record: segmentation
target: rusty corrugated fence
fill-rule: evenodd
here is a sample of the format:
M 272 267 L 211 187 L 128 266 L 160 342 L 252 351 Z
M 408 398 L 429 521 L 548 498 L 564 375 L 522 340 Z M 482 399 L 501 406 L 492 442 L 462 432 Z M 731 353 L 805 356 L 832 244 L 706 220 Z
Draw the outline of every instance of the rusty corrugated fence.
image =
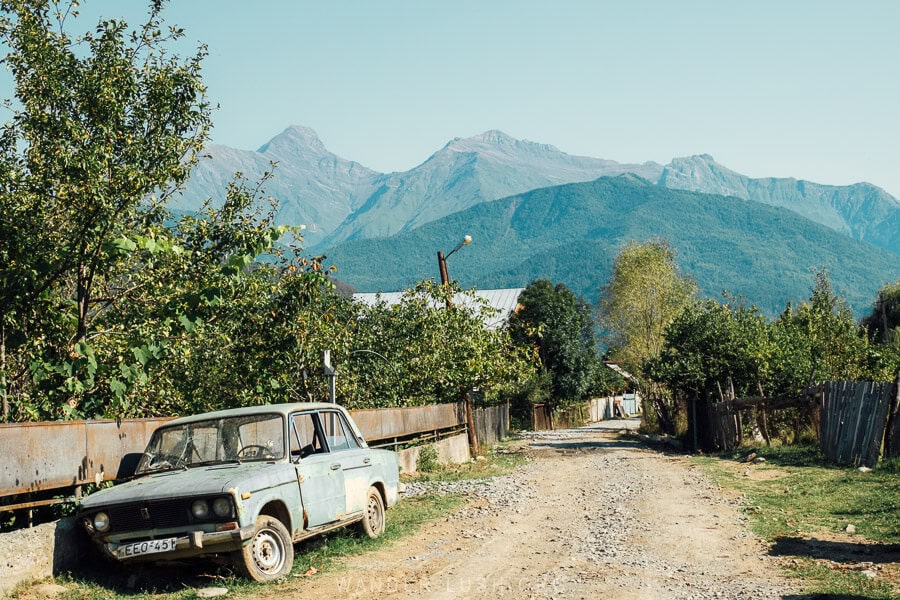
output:
M 0 497 L 99 482 L 117 478 L 121 470 L 128 468 L 128 455 L 142 452 L 153 430 L 168 419 L 131 419 L 118 422 L 112 420 L 0 424 Z
M 0 424 L 0 506 L 12 504 L 1 500 L 18 495 L 59 489 L 117 479 L 132 472 L 154 429 L 170 418 Z M 461 427 L 466 424 L 463 403 L 415 407 L 350 411 L 367 441 L 375 443 Z

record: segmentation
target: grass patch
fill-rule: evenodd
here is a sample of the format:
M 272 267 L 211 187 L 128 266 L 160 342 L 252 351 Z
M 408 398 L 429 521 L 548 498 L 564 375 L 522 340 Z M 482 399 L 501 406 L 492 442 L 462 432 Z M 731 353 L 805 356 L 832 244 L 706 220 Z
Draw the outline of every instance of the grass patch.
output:
M 835 569 L 816 561 L 809 559 L 799 559 L 796 564 L 785 569 L 790 575 L 805 582 L 810 593 L 827 597 L 879 600 L 896 600 L 899 589 L 886 583 L 873 580 L 858 572 Z
M 751 450 L 710 457 L 699 457 L 695 460 L 706 467 L 720 485 L 740 491 L 746 498 L 755 532 L 771 542 L 778 537 L 842 532 L 850 523 L 856 528 L 856 533 L 870 540 L 891 544 L 900 543 L 900 480 L 890 469 L 879 468 L 864 474 L 855 469 L 827 465 L 815 446 L 781 446 L 753 450 L 767 460 L 762 464 L 738 464 Z M 750 469 L 751 476 L 744 476 L 744 469 Z
M 705 469 L 720 486 L 740 492 L 745 500 L 745 510 L 753 531 L 772 544 L 772 554 L 796 557 L 789 570 L 790 574 L 803 580 L 814 594 L 853 594 L 876 598 L 894 598 L 900 590 L 866 576 L 846 565 L 868 561 L 867 553 L 884 551 L 887 546 L 900 543 L 900 479 L 893 461 L 864 474 L 855 469 L 827 464 L 816 445 L 763 447 L 711 456 L 695 457 L 694 461 Z M 752 451 L 767 460 L 763 463 L 744 463 L 743 459 Z M 856 528 L 853 536 L 846 532 L 848 524 Z M 824 563 L 813 558 L 831 559 Z
M 526 456 L 514 446 L 515 440 L 506 440 L 495 445 L 484 453 L 484 460 L 475 460 L 460 464 L 440 464 L 430 465 L 430 470 L 401 475 L 404 481 L 457 481 L 471 479 L 481 479 L 505 474 L 528 461 Z

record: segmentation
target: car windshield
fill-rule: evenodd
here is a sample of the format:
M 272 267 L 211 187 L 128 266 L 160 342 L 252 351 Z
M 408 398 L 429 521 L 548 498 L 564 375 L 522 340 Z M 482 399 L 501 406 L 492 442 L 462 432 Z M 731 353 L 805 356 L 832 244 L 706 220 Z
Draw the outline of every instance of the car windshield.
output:
M 284 433 L 283 416 L 276 414 L 257 414 L 199 421 L 180 425 L 164 426 L 155 431 L 136 470 L 137 474 L 176 468 L 188 468 L 192 466 L 231 462 L 260 461 L 281 459 L 284 455 Z

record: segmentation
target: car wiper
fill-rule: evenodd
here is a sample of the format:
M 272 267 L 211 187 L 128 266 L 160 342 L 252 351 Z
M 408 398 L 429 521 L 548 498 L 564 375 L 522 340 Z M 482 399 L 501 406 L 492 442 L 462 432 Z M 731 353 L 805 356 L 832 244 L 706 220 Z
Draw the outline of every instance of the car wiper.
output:
M 216 459 L 212 460 L 200 461 L 184 464 L 185 468 L 189 468 L 198 467 L 219 465 L 236 464 L 242 464 L 241 459 Z

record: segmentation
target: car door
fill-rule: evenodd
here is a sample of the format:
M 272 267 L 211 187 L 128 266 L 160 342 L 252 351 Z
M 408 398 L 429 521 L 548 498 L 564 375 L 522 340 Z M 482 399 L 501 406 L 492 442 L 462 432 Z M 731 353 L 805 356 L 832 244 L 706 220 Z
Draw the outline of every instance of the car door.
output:
M 332 455 L 340 464 L 344 475 L 345 495 L 345 513 L 349 515 L 362 511 L 365 505 L 366 495 L 371 479 L 372 466 L 369 450 L 361 447 L 348 424 L 344 415 L 338 411 L 326 411 L 319 412 L 321 420 Z
M 342 519 L 346 512 L 344 475 L 341 464 L 327 446 L 321 424 L 315 411 L 294 413 L 291 418 L 292 422 L 292 438 L 291 451 L 297 474 L 303 506 L 306 528 L 314 528 Z

